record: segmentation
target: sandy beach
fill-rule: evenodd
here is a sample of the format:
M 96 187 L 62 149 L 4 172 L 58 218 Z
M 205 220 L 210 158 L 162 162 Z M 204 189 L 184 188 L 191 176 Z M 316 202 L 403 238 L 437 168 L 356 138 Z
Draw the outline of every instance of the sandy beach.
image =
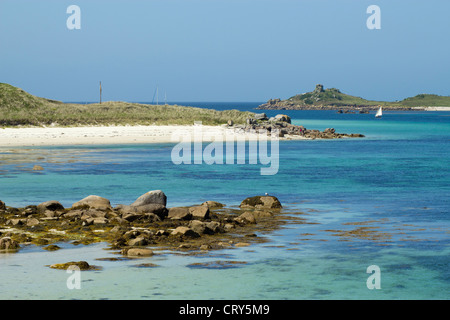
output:
M 256 138 L 257 134 L 245 133 L 222 126 L 190 125 L 153 125 L 151 126 L 94 126 L 72 127 L 32 127 L 10 128 L 0 129 L 0 147 L 29 146 L 87 145 L 109 144 L 158 143 L 176 143 L 181 142 L 185 139 L 189 139 L 193 142 L 198 141 L 217 141 L 218 138 L 239 140 Z

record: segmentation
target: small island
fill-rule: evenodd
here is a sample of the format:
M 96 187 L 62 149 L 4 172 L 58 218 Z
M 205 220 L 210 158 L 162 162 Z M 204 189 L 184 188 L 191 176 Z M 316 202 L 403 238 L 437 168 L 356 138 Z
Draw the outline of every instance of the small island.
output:
M 264 104 L 260 105 L 257 109 L 275 110 L 339 110 L 343 112 L 354 112 L 367 113 L 381 107 L 386 110 L 401 110 L 405 111 L 418 110 L 427 110 L 431 111 L 440 110 L 450 110 L 450 96 L 441 96 L 433 94 L 421 94 L 399 101 L 392 102 L 382 101 L 367 100 L 363 98 L 346 94 L 335 88 L 324 89 L 323 84 L 317 84 L 314 91 L 295 95 L 285 100 L 277 99 L 270 99 Z

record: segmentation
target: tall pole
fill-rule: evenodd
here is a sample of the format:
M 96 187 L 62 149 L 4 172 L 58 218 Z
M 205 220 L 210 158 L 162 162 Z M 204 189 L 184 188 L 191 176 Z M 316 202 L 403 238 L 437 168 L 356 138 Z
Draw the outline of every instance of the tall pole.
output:
M 100 89 L 99 87 L 100 93 L 100 105 L 102 102 L 102 89 L 101 80 L 100 82 Z

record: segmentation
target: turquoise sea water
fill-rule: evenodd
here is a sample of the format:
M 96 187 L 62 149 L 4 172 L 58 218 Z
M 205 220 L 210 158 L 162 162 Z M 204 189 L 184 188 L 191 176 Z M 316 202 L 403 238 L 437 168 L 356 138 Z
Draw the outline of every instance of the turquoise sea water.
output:
M 0 199 L 8 205 L 18 207 L 55 199 L 68 206 L 91 193 L 105 197 L 114 205 L 121 203 L 129 204 L 146 191 L 160 189 L 166 193 L 169 206 L 197 204 L 212 199 L 236 207 L 247 197 L 267 192 L 278 197 L 285 208 L 285 214 L 297 218 L 281 229 L 264 236 L 271 241 L 249 247 L 228 249 L 195 256 L 162 253 L 146 259 L 122 261 L 103 261 L 95 259 L 115 256 L 103 243 L 83 247 L 63 243 L 64 250 L 49 252 L 30 245 L 13 254 L 0 254 L 0 298 L 45 299 L 448 299 L 450 290 L 449 266 L 450 156 L 450 112 L 385 112 L 383 119 L 375 119 L 373 114 L 338 114 L 333 111 L 265 111 L 269 116 L 279 113 L 289 114 L 295 123 L 310 129 L 335 128 L 337 132 L 365 134 L 365 138 L 357 139 L 301 141 L 280 141 L 280 165 L 277 175 L 260 176 L 261 164 L 223 165 L 174 165 L 170 157 L 174 144 L 55 147 L 0 149 Z M 47 264 L 84 260 L 103 268 L 99 271 L 82 272 L 82 289 L 69 290 L 65 284 L 69 275 L 63 271 L 50 269 Z M 191 268 L 192 263 L 213 261 L 246 261 L 231 268 Z M 372 264 L 380 267 L 381 289 L 368 289 L 366 282 L 370 274 L 365 271 Z M 196 103 L 202 107 L 250 110 L 258 104 L 246 103 L 220 104 Z M 156 268 L 137 268 L 137 264 L 147 262 L 157 264 Z M 46 169 L 38 172 L 30 169 L 37 163 Z

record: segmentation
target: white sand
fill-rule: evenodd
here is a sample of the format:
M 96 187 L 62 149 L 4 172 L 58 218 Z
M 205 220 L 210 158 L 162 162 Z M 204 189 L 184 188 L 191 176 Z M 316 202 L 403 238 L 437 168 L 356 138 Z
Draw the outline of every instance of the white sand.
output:
M 428 111 L 450 111 L 450 107 L 440 107 L 436 106 L 438 107 L 426 107 L 425 110 Z
M 256 134 L 250 134 L 241 132 L 221 126 L 187 125 L 183 126 L 173 125 L 155 126 L 96 126 L 74 127 L 38 127 L 8 128 L 0 129 L 0 147 L 23 146 L 46 146 L 71 145 L 125 144 L 140 143 L 175 143 L 182 142 L 182 138 L 186 141 L 216 141 L 222 137 L 222 139 L 247 140 L 257 138 Z
M 417 110 L 434 111 L 450 111 L 450 107 L 439 106 L 436 106 L 432 107 L 412 107 L 413 110 Z

